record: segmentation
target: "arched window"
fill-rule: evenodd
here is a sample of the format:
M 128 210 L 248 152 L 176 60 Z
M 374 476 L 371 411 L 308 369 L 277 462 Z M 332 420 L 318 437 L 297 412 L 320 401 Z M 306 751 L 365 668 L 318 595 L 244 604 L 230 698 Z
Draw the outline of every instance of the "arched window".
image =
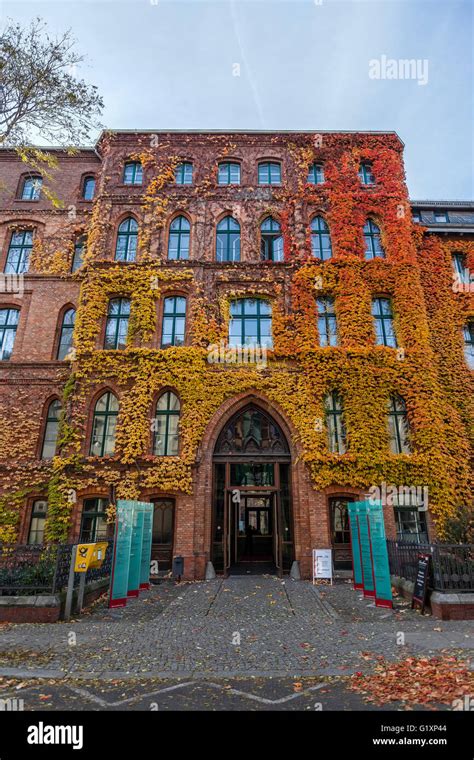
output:
M 363 229 L 365 244 L 365 259 L 370 260 L 378 257 L 383 258 L 386 256 L 382 246 L 380 229 L 377 224 L 370 219 L 368 219 L 365 224 Z
M 72 347 L 72 343 L 75 319 L 75 315 L 76 313 L 74 308 L 70 308 L 64 312 L 61 328 L 60 336 L 57 354 L 57 360 L 64 360 L 69 353 Z
M 272 312 L 271 305 L 263 299 L 250 298 L 234 300 L 230 303 L 229 346 L 260 346 L 271 349 L 273 345 L 272 338 Z
M 77 236 L 74 242 L 74 250 L 72 262 L 71 271 L 74 272 L 78 270 L 82 266 L 86 243 L 86 235 L 82 234 L 82 235 Z
M 308 172 L 307 183 L 316 185 L 324 183 L 324 169 L 322 163 L 313 163 L 310 167 Z
M 241 168 L 239 163 L 233 162 L 221 162 L 218 167 L 218 185 L 227 185 L 240 184 L 240 180 Z
M 361 184 L 366 185 L 375 185 L 375 178 L 372 171 L 372 164 L 369 162 L 364 162 L 360 164 L 359 171 L 359 177 Z
M 153 454 L 159 456 L 177 456 L 179 449 L 179 434 L 178 430 L 179 426 L 180 404 L 178 397 L 172 391 L 167 391 L 160 396 L 157 402 L 155 417 L 153 424 L 154 437 L 153 440 Z
M 132 217 L 128 217 L 119 225 L 117 238 L 115 259 L 121 261 L 135 261 L 137 247 L 138 229 L 138 222 Z
M 125 163 L 124 167 L 123 180 L 123 184 L 130 185 L 141 185 L 143 180 L 143 173 L 142 164 L 138 161 L 130 161 Z
M 28 271 L 29 259 L 33 245 L 33 230 L 19 230 L 12 233 L 5 268 L 5 273 L 15 273 L 20 274 Z
M 165 348 L 171 346 L 179 346 L 184 344 L 186 323 L 186 298 L 181 296 L 166 297 L 164 301 L 161 348 Z
M 397 346 L 391 302 L 389 298 L 374 298 L 372 302 L 372 313 L 375 325 L 376 340 L 376 344 L 396 348 Z
M 311 222 L 311 239 L 312 255 L 322 261 L 326 261 L 332 257 L 332 250 L 330 234 L 328 226 L 325 220 L 319 216 L 315 216 Z
M 176 184 L 181 185 L 191 185 L 193 181 L 193 164 L 190 162 L 181 162 L 176 166 L 175 173 L 175 180 Z
M 190 224 L 187 218 L 181 215 L 171 221 L 168 244 L 168 259 L 172 260 L 187 259 L 189 258 L 190 235 Z
M 48 504 L 46 500 L 35 500 L 32 504 L 30 525 L 27 544 L 30 545 L 34 545 L 43 544 L 47 511 Z
M 125 349 L 127 341 L 128 325 L 130 313 L 130 299 L 121 297 L 112 299 L 109 302 L 105 334 L 104 349 Z
M 0 309 L 0 361 L 5 361 L 10 359 L 13 349 L 16 333 L 19 317 L 19 309 L 11 308 Z
M 463 327 L 464 339 L 464 348 L 466 363 L 470 369 L 474 369 L 474 321 L 470 321 Z
M 37 175 L 37 176 L 25 178 L 23 182 L 21 196 L 21 200 L 34 201 L 39 200 L 41 192 L 42 186 L 42 180 L 41 176 Z
M 90 452 L 90 456 L 109 456 L 113 455 L 115 448 L 115 443 L 116 427 L 119 408 L 119 404 L 117 399 L 113 393 L 107 391 L 97 400 L 94 411 L 93 418 Z
M 346 451 L 346 433 L 344 424 L 342 399 L 338 393 L 332 392 L 326 396 L 324 405 L 326 426 L 328 438 L 328 445 L 329 451 L 333 453 L 344 454 Z
M 55 399 L 49 404 L 44 432 L 41 455 L 41 459 L 52 459 L 56 453 L 57 442 L 59 427 L 59 422 L 61 407 L 59 400 Z
M 261 162 L 258 166 L 258 181 L 259 185 L 276 185 L 281 184 L 281 164 L 277 162 Z
M 261 259 L 265 261 L 270 261 L 279 262 L 283 261 L 283 237 L 281 231 L 281 227 L 280 223 L 271 217 L 267 217 L 261 224 L 260 228 L 261 234 Z
M 398 395 L 391 395 L 388 406 L 388 421 L 389 445 L 391 453 L 395 454 L 410 453 L 411 449 L 410 442 L 410 431 L 406 406 L 404 399 Z
M 220 262 L 233 262 L 240 261 L 240 224 L 231 216 L 226 216 L 217 224 L 216 245 L 216 259 Z
M 334 298 L 327 296 L 317 298 L 318 324 L 319 338 L 321 346 L 337 346 L 338 342 L 336 314 L 335 311 Z
M 83 191 L 82 195 L 84 200 L 90 201 L 93 199 L 95 191 L 95 180 L 94 176 L 90 175 L 84 178 L 83 183 Z

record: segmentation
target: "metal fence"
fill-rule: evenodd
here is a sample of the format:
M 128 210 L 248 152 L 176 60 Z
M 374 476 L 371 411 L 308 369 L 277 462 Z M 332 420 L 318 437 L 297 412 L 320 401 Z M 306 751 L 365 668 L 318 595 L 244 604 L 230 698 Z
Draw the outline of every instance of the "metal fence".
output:
M 54 594 L 66 588 L 68 582 L 73 544 L 43 545 L 28 545 L 14 546 L 7 544 L 0 544 L 0 595 L 19 595 Z M 113 550 L 113 539 L 108 540 L 104 561 L 101 567 L 87 571 L 86 578 L 86 585 L 93 581 L 105 578 L 110 574 Z M 76 572 L 75 577 L 75 587 L 79 584 L 80 577 Z
M 432 558 L 432 565 L 430 581 L 430 589 L 438 591 L 474 592 L 474 544 L 425 544 L 387 540 L 390 569 L 391 573 L 410 581 L 414 581 L 416 576 L 419 554 L 429 554 Z

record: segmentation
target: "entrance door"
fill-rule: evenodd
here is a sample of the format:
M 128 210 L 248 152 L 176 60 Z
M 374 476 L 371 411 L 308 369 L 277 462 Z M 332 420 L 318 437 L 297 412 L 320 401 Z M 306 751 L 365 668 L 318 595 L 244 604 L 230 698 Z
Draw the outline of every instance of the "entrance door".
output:
M 236 562 L 253 563 L 258 562 L 273 563 L 273 524 L 272 495 L 249 495 L 241 494 L 240 505 L 236 505 L 238 514 Z
M 233 492 L 229 491 L 227 495 L 226 506 L 224 517 L 224 565 L 225 571 L 240 569 L 246 572 L 273 571 L 281 568 L 281 553 L 278 515 L 277 510 L 277 493 L 252 493 L 240 492 L 237 500 L 233 502 Z
M 211 559 L 217 572 L 227 572 L 236 565 L 248 566 L 268 563 L 274 572 L 275 568 L 280 572 L 289 572 L 294 556 L 290 473 L 291 461 L 289 445 L 282 431 L 266 412 L 250 404 L 225 424 L 217 440 L 213 455 L 214 470 L 213 485 L 213 512 L 211 530 Z

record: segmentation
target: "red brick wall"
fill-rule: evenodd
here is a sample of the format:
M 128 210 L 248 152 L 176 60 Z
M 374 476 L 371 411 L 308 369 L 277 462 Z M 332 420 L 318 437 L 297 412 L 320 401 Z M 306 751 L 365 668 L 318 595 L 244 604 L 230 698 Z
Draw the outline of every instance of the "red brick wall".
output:
M 282 161 L 283 177 L 296 189 L 296 166 L 290 147 L 291 135 L 254 135 L 229 135 L 225 141 L 229 147 L 225 160 L 238 160 L 241 164 L 241 186 L 219 187 L 218 197 L 208 200 L 205 195 L 196 195 L 195 187 L 173 187 L 173 205 L 168 209 L 166 223 L 152 240 L 151 254 L 159 260 L 166 260 L 169 222 L 178 213 L 184 213 L 191 222 L 191 260 L 184 265 L 194 270 L 194 281 L 178 288 L 169 282 L 169 293 L 187 292 L 191 307 L 196 287 L 201 287 L 203 296 L 214 302 L 231 288 L 245 287 L 245 283 L 261 281 L 263 268 L 260 263 L 258 227 L 271 208 L 278 211 L 279 203 L 268 188 L 257 186 L 257 161 L 271 158 Z M 20 489 L 26 473 L 39 484 L 24 498 L 19 521 L 19 541 L 26 541 L 32 500 L 44 494 L 39 485 L 48 478 L 51 465 L 38 461 L 46 404 L 52 397 L 59 396 L 70 371 L 67 362 L 54 362 L 60 317 L 66 305 L 78 305 L 81 276 L 32 274 L 26 275 L 23 298 L 0 292 L 0 305 L 18 305 L 22 310 L 11 362 L 0 362 L 0 418 L 3 422 L 0 450 L 0 484 L 4 494 Z M 0 151 L 0 169 L 5 186 L 0 192 L 0 262 L 3 267 L 13 226 L 33 225 L 36 235 L 53 247 L 64 245 L 65 237 L 72 238 L 74 231 L 87 228 L 93 204 L 81 201 L 81 182 L 86 173 L 96 174 L 98 187 L 111 204 L 104 221 L 105 239 L 100 258 L 113 261 L 118 222 L 132 212 L 142 225 L 146 216 L 141 197 L 150 171 L 146 169 L 142 188 L 122 185 L 123 162 L 138 150 L 147 148 L 153 135 L 118 133 L 107 146 L 99 142 L 98 153 L 86 150 L 73 157 L 58 156 L 60 165 L 51 186 L 64 202 L 63 210 L 53 210 L 47 200 L 29 203 L 16 198 L 24 167 L 9 151 Z M 283 412 L 262 396 L 250 392 L 227 400 L 210 420 L 196 458 L 192 494 L 144 491 L 140 497 L 169 496 L 176 500 L 174 553 L 185 556 L 185 574 L 187 578 L 202 577 L 210 556 L 212 509 L 212 450 L 222 426 L 236 410 L 253 398 L 277 420 L 291 445 L 295 553 L 305 576 L 310 575 L 311 549 L 331 546 L 328 499 L 332 494 L 363 496 L 363 489 L 333 484 L 323 491 L 315 491 L 301 456 L 301 444 Z M 158 135 L 165 153 L 193 161 L 195 182 L 212 175 L 223 144 L 210 135 Z M 229 212 L 241 223 L 242 264 L 237 267 L 223 267 L 215 262 L 215 238 L 217 221 Z M 100 477 L 99 464 L 95 486 L 86 475 L 74 506 L 69 537 L 74 541 L 79 535 L 82 501 L 87 496 L 109 496 L 109 487 Z M 277 264 L 265 269 L 265 277 L 271 272 L 268 288 L 274 296 L 276 282 L 282 285 L 281 303 L 289 310 L 289 291 L 293 270 L 291 265 Z M 311 216 L 320 209 L 313 204 L 296 207 L 294 229 L 298 242 L 303 243 Z M 374 146 L 381 137 L 368 135 L 340 136 L 335 156 L 337 162 L 349 145 Z M 159 347 L 162 313 L 162 302 L 157 304 L 157 330 L 149 346 Z M 120 394 L 126 390 L 116 388 L 113 378 L 98 377 L 93 393 L 106 385 Z M 402 160 L 399 138 L 388 134 L 382 140 Z M 387 535 L 395 536 L 393 512 L 386 509 Z M 88 426 L 83 431 L 83 454 L 89 453 Z M 125 478 L 127 467 L 114 462 L 115 471 Z M 87 411 L 92 398 L 77 400 Z M 187 342 L 191 341 L 193 325 L 188 321 Z M 151 466 L 139 461 L 138 467 Z

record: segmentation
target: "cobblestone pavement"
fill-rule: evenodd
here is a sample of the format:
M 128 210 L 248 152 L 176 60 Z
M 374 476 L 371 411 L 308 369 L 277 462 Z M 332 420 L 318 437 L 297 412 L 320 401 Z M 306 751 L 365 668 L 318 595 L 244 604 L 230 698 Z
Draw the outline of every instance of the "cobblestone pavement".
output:
M 234 576 L 225 580 L 176 584 L 165 582 L 153 587 L 123 609 L 109 610 L 102 601 L 79 619 L 68 623 L 11 625 L 0 629 L 0 676 L 95 679 L 100 678 L 192 678 L 196 679 L 266 677 L 278 678 L 340 676 L 372 669 L 377 654 L 392 659 L 404 658 L 411 654 L 432 654 L 444 650 L 463 651 L 468 658 L 472 650 L 474 625 L 469 621 L 442 622 L 411 610 L 406 602 L 397 601 L 394 611 L 374 607 L 347 583 L 314 587 L 310 582 L 295 582 L 270 576 Z

